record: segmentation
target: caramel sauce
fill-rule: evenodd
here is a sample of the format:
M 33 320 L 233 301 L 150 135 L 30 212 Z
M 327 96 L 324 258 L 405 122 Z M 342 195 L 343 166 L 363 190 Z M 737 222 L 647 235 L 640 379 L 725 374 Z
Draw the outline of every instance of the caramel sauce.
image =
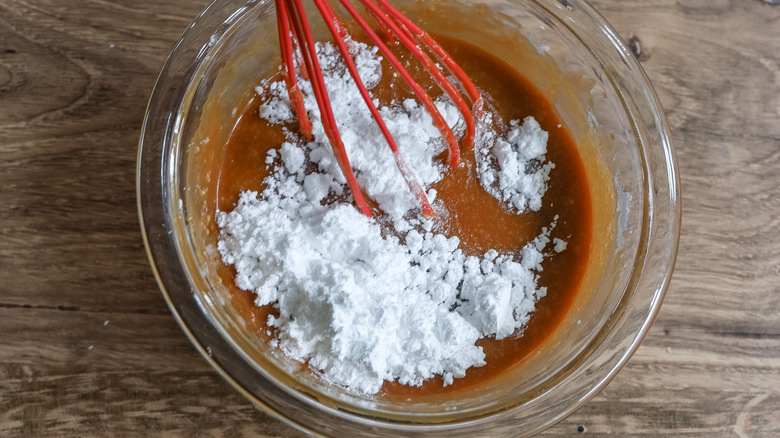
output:
M 520 335 L 499 340 L 484 338 L 477 343 L 486 353 L 486 366 L 469 368 L 466 376 L 445 387 L 440 376 L 427 381 L 419 388 L 386 382 L 379 396 L 389 400 L 434 398 L 480 386 L 518 365 L 550 336 L 563 319 L 577 294 L 587 265 L 592 236 L 592 207 L 585 168 L 572 138 L 552 106 L 530 82 L 499 59 L 477 47 L 458 40 L 437 36 L 437 40 L 444 46 L 486 96 L 493 98 L 489 103 L 505 122 L 533 116 L 549 135 L 547 160 L 555 164 L 540 211 L 515 214 L 508 213 L 499 202 L 483 190 L 474 172 L 474 151 L 462 149 L 462 165 L 456 169 L 451 169 L 435 187 L 447 213 L 436 219 L 435 231 L 445 234 L 459 236 L 464 252 L 477 255 L 493 248 L 503 253 L 520 251 L 527 242 L 540 234 L 543 228 L 555 223 L 550 238 L 559 238 L 567 242 L 566 250 L 544 258 L 538 286 L 547 288 L 547 295 L 539 300 L 529 322 Z M 248 190 L 262 191 L 269 168 L 265 161 L 269 149 L 278 147 L 285 139 L 282 128 L 297 129 L 294 124 L 286 126 L 270 125 L 259 117 L 260 96 L 254 96 L 235 126 L 224 148 L 222 161 L 215 164 L 217 210 L 230 211 L 236 206 L 240 192 Z M 262 340 L 267 340 L 275 334 L 264 323 L 274 311 L 272 306 L 258 307 L 254 305 L 254 294 L 240 289 L 234 283 L 235 272 L 232 267 L 220 266 L 219 274 L 233 295 L 233 304 Z M 389 85 L 392 74 L 386 68 L 381 85 L 373 91 L 385 103 L 404 92 L 404 84 Z M 416 73 L 425 83 L 424 74 Z M 550 244 L 546 252 L 552 252 Z

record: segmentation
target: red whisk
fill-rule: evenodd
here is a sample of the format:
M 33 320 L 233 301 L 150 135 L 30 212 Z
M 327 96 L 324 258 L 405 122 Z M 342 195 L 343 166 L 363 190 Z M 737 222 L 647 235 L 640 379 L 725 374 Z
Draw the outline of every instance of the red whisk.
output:
M 312 127 L 304 107 L 303 96 L 297 82 L 293 52 L 298 50 L 303 63 L 300 67 L 302 77 L 310 80 L 321 115 L 321 120 L 337 161 L 346 179 L 359 209 L 368 216 L 372 216 L 359 187 L 349 162 L 331 107 L 322 72 L 317 57 L 312 33 L 301 0 L 276 0 L 277 18 L 282 57 L 285 70 L 285 80 L 293 110 L 298 118 L 302 135 L 308 139 L 312 139 Z M 391 43 L 399 42 L 413 54 L 457 107 L 464 119 L 466 126 L 464 145 L 468 148 L 473 147 L 476 129 L 475 116 L 480 118 L 482 111 L 482 98 L 474 85 L 464 72 L 432 37 L 413 23 L 385 0 L 358 0 L 374 19 L 387 40 Z M 403 159 L 393 138 L 379 113 L 359 75 L 345 43 L 348 36 L 346 29 L 333 10 L 328 0 L 313 0 L 335 41 L 350 73 L 370 111 L 393 153 L 397 166 L 419 204 L 424 216 L 433 217 L 434 213 L 422 188 Z M 432 117 L 434 125 L 439 129 L 448 146 L 448 162 L 451 167 L 457 167 L 461 158 L 458 142 L 428 93 L 412 78 L 410 74 L 349 0 L 339 0 L 346 10 L 410 87 Z M 471 108 L 454 85 L 420 46 L 425 47 L 457 80 L 471 102 Z

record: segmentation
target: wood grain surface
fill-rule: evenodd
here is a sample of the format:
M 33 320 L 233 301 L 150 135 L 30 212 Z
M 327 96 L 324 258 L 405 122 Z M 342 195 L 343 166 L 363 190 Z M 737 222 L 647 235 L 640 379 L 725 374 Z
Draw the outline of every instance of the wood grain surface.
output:
M 194 350 L 170 314 L 157 287 L 143 249 L 136 211 L 134 178 L 137 142 L 147 100 L 163 61 L 186 26 L 207 2 L 202 0 L 0 0 L 0 399 L 0 437 L 150 436 L 179 437 L 294 437 L 300 433 L 256 409 L 223 381 Z M 676 271 L 662 311 L 647 339 L 626 368 L 596 398 L 541 436 L 623 436 L 780 437 L 780 4 L 774 0 L 594 0 L 593 4 L 615 27 L 642 62 L 667 112 L 678 154 L 684 201 L 682 237 Z

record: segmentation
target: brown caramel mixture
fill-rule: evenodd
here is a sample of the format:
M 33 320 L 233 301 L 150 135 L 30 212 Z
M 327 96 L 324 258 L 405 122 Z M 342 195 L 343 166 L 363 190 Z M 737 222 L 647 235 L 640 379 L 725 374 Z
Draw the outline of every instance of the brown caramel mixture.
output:
M 499 59 L 468 43 L 439 36 L 438 40 L 449 52 L 478 86 L 505 123 L 532 115 L 549 135 L 547 160 L 555 164 L 541 210 L 518 215 L 507 213 L 500 203 L 483 190 L 474 172 L 474 151 L 462 151 L 463 164 L 458 168 L 450 170 L 435 188 L 450 213 L 449 217 L 436 219 L 435 231 L 459 237 L 464 252 L 477 255 L 494 248 L 500 252 L 518 251 L 552 223 L 557 223 L 550 237 L 567 241 L 566 250 L 544 259 L 538 285 L 547 288 L 547 295 L 536 304 L 536 309 L 521 336 L 511 336 L 499 341 L 487 337 L 477 342 L 486 352 L 486 366 L 469 369 L 466 376 L 443 388 L 441 377 L 428 380 L 419 388 L 387 382 L 379 395 L 387 399 L 423 398 L 444 395 L 478 386 L 518 365 L 548 338 L 563 319 L 577 293 L 585 271 L 592 237 L 592 207 L 585 169 L 573 140 L 551 105 L 531 83 Z M 265 160 L 269 149 L 278 147 L 285 139 L 281 126 L 271 126 L 257 115 L 261 100 L 257 95 L 248 105 L 226 144 L 222 161 L 214 171 L 219 175 L 217 186 L 217 208 L 225 212 L 233 209 L 241 192 L 247 190 L 261 191 L 268 172 Z M 266 317 L 274 311 L 271 305 L 261 309 L 254 305 L 254 294 L 234 286 L 232 268 L 222 266 L 220 274 L 234 296 L 234 304 L 262 339 L 268 339 Z M 387 79 L 373 91 L 383 102 L 392 99 L 403 85 L 396 84 L 392 92 Z M 392 78 L 386 69 L 383 78 Z

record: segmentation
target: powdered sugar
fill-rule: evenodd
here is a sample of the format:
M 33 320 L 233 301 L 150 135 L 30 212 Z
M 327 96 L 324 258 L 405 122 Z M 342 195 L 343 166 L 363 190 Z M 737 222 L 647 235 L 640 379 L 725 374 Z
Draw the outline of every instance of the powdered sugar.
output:
M 544 131 L 533 117 L 526 117 L 521 125 L 518 121 L 512 121 L 508 135 L 504 138 L 497 138 L 491 147 L 482 147 L 477 149 L 478 172 L 483 188 L 505 204 L 509 208 L 517 212 L 522 212 L 528 209 L 538 211 L 541 207 L 541 199 L 546 190 L 550 170 L 555 167 L 553 163 L 544 163 L 547 147 L 548 133 Z
M 362 100 L 337 51 L 331 44 L 317 44 L 319 59 L 326 74 L 325 79 L 333 110 L 347 154 L 360 186 L 368 196 L 377 202 L 382 210 L 391 217 L 398 219 L 417 206 L 417 202 L 400 173 L 394 165 L 394 158 L 370 112 Z M 409 168 L 423 187 L 429 186 L 442 178 L 444 167 L 434 159 L 445 149 L 438 130 L 432 123 L 432 118 L 422 105 L 413 99 L 407 99 L 393 106 L 379 108 L 381 114 Z M 316 164 L 320 173 L 331 175 L 338 184 L 343 184 L 345 179 L 335 159 L 319 118 L 319 112 L 311 110 L 318 107 L 309 81 L 301 81 L 301 88 L 305 96 L 305 104 L 312 118 L 314 141 L 306 144 L 311 162 Z M 279 81 L 267 85 L 269 99 L 260 108 L 260 116 L 272 123 L 292 122 L 293 118 L 284 81 Z M 381 80 L 381 58 L 376 56 L 377 49 L 353 42 L 351 46 L 358 71 L 369 90 Z M 457 128 L 459 120 L 459 114 L 455 106 L 449 102 L 439 101 L 437 106 L 449 125 Z
M 460 255 L 432 248 L 433 236 L 420 236 L 425 247 L 412 251 L 400 243 L 397 237 L 383 238 L 379 226 L 365 218 L 354 206 L 347 204 L 325 207 L 308 203 L 301 192 L 285 196 L 264 196 L 258 200 L 256 192 L 243 193 L 237 208 L 229 214 L 219 216 L 224 238 L 219 244 L 226 263 L 234 263 L 239 274 L 236 280 L 238 287 L 257 293 L 256 305 L 275 303 L 280 317 L 270 319 L 268 324 L 280 330 L 275 343 L 294 359 L 307 360 L 313 369 L 320 370 L 326 379 L 362 392 L 376 393 L 385 379 L 418 385 L 425 379 L 441 373 L 447 381 L 463 376 L 467 367 L 483 364 L 484 354 L 474 343 L 480 336 L 479 331 L 456 313 L 449 312 L 448 302 L 454 301 L 452 280 L 464 272 L 458 272 Z M 425 267 L 412 265 L 415 260 L 424 261 L 426 266 L 447 267 L 435 277 Z M 446 291 L 435 298 L 428 290 Z M 458 242 L 450 242 L 447 247 L 456 247 Z
M 309 367 L 327 380 L 359 392 L 375 394 L 386 380 L 417 386 L 436 375 L 443 376 L 445 384 L 465 375 L 467 368 L 484 365 L 484 352 L 474 343 L 483 336 L 508 337 L 526 324 L 537 300 L 547 293 L 535 284 L 549 239 L 549 228 L 517 254 L 501 254 L 493 249 L 479 256 L 464 254 L 458 238 L 432 232 L 431 223 L 416 215 L 417 204 L 395 165 L 390 151 L 331 44 L 317 44 L 334 113 L 359 184 L 391 220 L 392 232 L 385 232 L 377 222 L 364 216 L 350 203 L 331 200 L 345 193 L 344 179 L 332 153 L 307 81 L 301 83 L 313 125 L 314 141 L 305 144 L 292 130 L 287 133 L 288 141 L 269 153 L 267 161 L 272 170 L 262 193 L 244 192 L 233 212 L 218 212 L 219 248 L 224 263 L 235 266 L 237 286 L 255 293 L 257 306 L 272 305 L 278 310 L 278 317 L 269 318 L 268 325 L 277 329 L 273 344 L 295 360 L 308 361 Z M 379 109 L 418 181 L 426 188 L 446 175 L 446 167 L 435 158 L 445 149 L 428 113 L 412 99 Z M 512 156 L 521 162 L 516 167 L 520 176 L 530 159 L 549 172 L 550 166 L 543 163 L 546 146 L 539 148 L 540 130 L 526 119 L 523 126 L 512 124 L 509 136 L 482 153 L 483 162 L 494 162 L 501 166 L 488 187 L 501 187 L 498 197 L 519 209 L 534 206 L 545 190 L 540 184 L 526 188 L 520 178 L 509 177 Z M 293 121 L 283 82 L 263 83 L 266 99 L 259 114 L 273 124 Z M 381 65 L 375 49 L 354 42 L 350 45 L 364 81 L 372 88 L 381 79 Z M 460 124 L 458 112 L 449 101 L 436 102 L 450 125 Z M 478 165 L 481 180 L 496 167 Z M 533 146 L 525 146 L 526 134 L 534 136 Z M 505 200 L 504 189 L 508 180 L 514 181 Z M 433 201 L 435 191 L 429 190 L 429 201 Z M 525 196 L 518 203 L 513 196 Z

